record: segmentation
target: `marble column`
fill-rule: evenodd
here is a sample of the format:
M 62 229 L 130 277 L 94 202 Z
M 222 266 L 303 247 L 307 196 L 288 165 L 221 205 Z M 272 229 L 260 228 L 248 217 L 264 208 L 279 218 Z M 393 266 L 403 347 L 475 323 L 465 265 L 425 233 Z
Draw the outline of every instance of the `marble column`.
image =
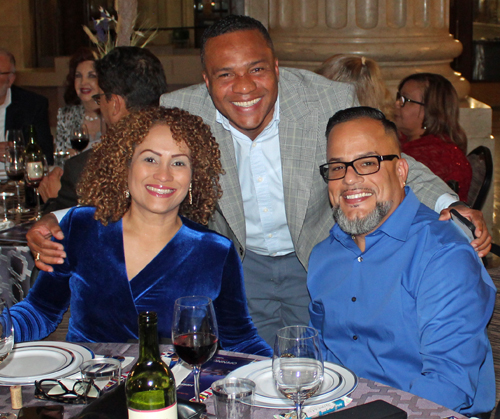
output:
M 325 59 L 337 53 L 346 53 L 363 55 L 375 59 L 380 65 L 389 88 L 394 91 L 399 80 L 411 73 L 424 71 L 442 74 L 452 81 L 460 96 L 466 97 L 470 84 L 451 69 L 450 62 L 462 52 L 462 45 L 449 34 L 449 0 L 245 0 L 245 12 L 266 24 L 273 39 L 278 57 L 282 65 L 313 70 Z

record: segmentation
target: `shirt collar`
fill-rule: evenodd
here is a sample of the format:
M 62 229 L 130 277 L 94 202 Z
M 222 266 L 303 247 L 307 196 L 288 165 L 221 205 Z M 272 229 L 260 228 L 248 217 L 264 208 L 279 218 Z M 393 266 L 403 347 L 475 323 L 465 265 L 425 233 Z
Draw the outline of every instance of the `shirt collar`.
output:
M 0 105 L 0 109 L 4 109 L 8 107 L 11 103 L 11 89 L 10 87 L 7 91 L 6 96 L 4 103 Z
M 233 137 L 237 137 L 239 138 L 243 137 L 248 138 L 245 134 L 243 134 L 238 130 L 230 124 L 229 120 L 216 109 L 216 121 L 222 125 L 226 130 L 230 132 Z M 280 119 L 280 115 L 279 94 L 274 107 L 273 119 L 271 121 L 259 135 L 258 137 L 266 135 L 269 130 L 273 129 L 273 127 L 279 124 Z
M 383 233 L 397 240 L 404 241 L 407 239 L 411 225 L 412 225 L 416 214 L 420 205 L 420 202 L 409 186 L 405 186 L 405 197 L 401 203 L 383 224 L 367 236 L 368 237 Z M 335 224 L 331 231 L 331 241 L 335 239 L 345 244 L 353 242 L 350 235 L 341 230 L 339 226 Z

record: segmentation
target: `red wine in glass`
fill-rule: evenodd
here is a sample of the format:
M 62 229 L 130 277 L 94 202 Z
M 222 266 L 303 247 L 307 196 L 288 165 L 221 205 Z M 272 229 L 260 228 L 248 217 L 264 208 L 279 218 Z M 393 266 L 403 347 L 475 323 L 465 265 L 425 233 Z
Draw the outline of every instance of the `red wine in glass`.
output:
M 7 174 L 10 180 L 12 180 L 18 182 L 24 179 L 24 170 L 13 170 L 11 171 L 7 171 Z
M 203 296 L 186 296 L 175 300 L 172 324 L 172 340 L 177 353 L 181 359 L 193 366 L 194 380 L 194 386 L 196 401 L 200 402 L 199 387 L 199 380 L 201 365 L 211 359 L 216 352 L 218 339 L 218 330 L 214 307 L 210 298 Z
M 79 152 L 83 151 L 87 147 L 89 143 L 89 134 L 86 125 L 82 125 L 82 126 L 73 130 L 71 137 L 71 144 L 72 148 Z
M 73 137 L 71 140 L 71 144 L 72 148 L 80 152 L 84 150 L 88 145 L 89 144 L 89 140 L 88 136 L 86 137 L 83 136 L 79 137 Z
M 176 336 L 173 342 L 175 350 L 180 358 L 189 364 L 194 365 L 202 365 L 213 357 L 217 349 L 218 338 L 214 334 L 208 333 L 187 333 L 185 334 Z

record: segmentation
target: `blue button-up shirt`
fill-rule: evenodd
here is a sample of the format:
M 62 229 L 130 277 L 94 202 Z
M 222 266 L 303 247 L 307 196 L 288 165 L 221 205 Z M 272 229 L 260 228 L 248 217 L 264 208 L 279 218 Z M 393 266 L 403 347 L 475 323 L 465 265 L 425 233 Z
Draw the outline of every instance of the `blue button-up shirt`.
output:
M 332 229 L 329 237 L 314 248 L 309 261 L 308 285 L 312 300 L 310 307 L 311 325 L 320 331 L 325 359 L 345 365 L 359 375 L 415 394 L 467 415 L 490 411 L 495 405 L 495 382 L 491 347 L 486 332 L 486 326 L 492 314 L 495 301 L 495 286 L 468 241 L 451 221 L 438 221 L 438 215 L 420 203 L 412 191 L 406 186 L 406 197 L 392 215 L 374 232 L 366 236 L 366 249 L 362 253 L 351 237 L 335 225 Z
M 217 111 L 217 122 L 221 123 L 226 130 L 230 131 L 234 145 L 245 216 L 246 230 L 246 248 L 251 251 L 263 255 L 278 256 L 292 253 L 294 248 L 286 217 L 281 161 L 279 134 L 279 97 L 275 105 L 273 119 L 257 137 L 253 140 L 233 127 L 225 117 Z

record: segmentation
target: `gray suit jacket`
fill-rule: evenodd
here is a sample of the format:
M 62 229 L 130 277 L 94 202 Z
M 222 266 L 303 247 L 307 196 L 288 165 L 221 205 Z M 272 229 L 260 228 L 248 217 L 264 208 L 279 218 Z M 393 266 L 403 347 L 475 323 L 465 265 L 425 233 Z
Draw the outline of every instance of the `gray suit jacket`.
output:
M 280 68 L 279 94 L 280 106 L 280 116 L 279 131 L 286 215 L 296 254 L 301 262 L 306 268 L 311 250 L 317 243 L 326 238 L 334 223 L 331 213 L 326 184 L 319 174 L 319 165 L 326 162 L 326 145 L 325 130 L 329 118 L 337 111 L 358 104 L 352 86 L 342 83 L 334 82 L 305 70 Z M 216 110 L 204 84 L 200 84 L 163 95 L 160 102 L 163 107 L 178 107 L 200 116 L 209 125 L 220 146 L 222 166 L 225 172 L 220 179 L 223 195 L 218 204 L 210 228 L 232 239 L 241 256 L 244 257 L 246 238 L 244 211 L 232 137 L 216 120 Z M 410 184 L 420 200 L 433 209 L 437 198 L 444 193 L 452 191 L 445 184 L 424 166 L 410 158 Z

